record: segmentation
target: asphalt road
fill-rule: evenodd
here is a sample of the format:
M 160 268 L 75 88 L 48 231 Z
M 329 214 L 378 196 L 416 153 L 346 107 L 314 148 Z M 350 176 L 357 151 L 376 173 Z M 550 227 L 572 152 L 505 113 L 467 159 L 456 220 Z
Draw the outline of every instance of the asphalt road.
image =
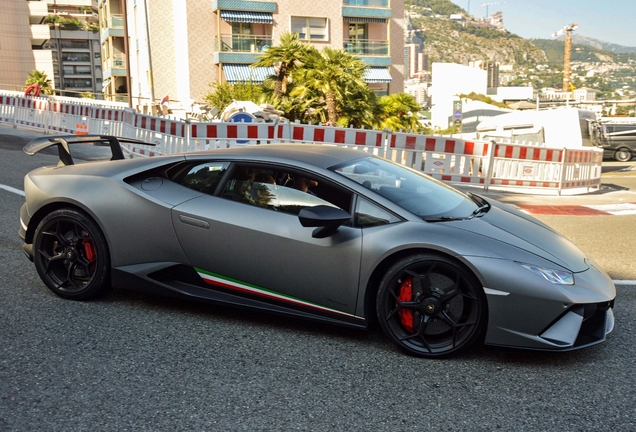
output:
M 615 314 L 617 327 L 604 344 L 560 355 L 479 347 L 454 359 L 432 361 L 409 357 L 396 350 L 377 328 L 366 332 L 116 290 L 96 302 L 63 301 L 44 287 L 30 262 L 22 256 L 18 235 L 18 212 L 24 197 L 0 188 L 0 356 L 0 431 L 157 431 L 161 430 L 236 431 L 400 431 L 405 430 L 466 431 L 489 430 L 530 431 L 636 431 L 636 286 L 619 285 Z M 0 184 L 21 190 L 23 174 L 37 166 L 56 162 L 56 156 L 40 155 L 29 157 L 10 144 L 0 128 Z M 604 246 L 606 255 L 615 254 L 618 245 Z

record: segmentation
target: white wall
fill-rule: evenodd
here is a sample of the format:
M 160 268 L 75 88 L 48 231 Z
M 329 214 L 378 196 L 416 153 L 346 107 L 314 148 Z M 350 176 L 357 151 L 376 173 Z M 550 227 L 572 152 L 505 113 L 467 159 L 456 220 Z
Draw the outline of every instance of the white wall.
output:
M 533 87 L 529 86 L 530 87 L 497 87 L 495 95 L 489 95 L 492 99 L 499 102 L 503 102 L 505 100 L 519 100 L 534 99 L 534 91 Z
M 453 100 L 457 100 L 457 95 L 462 94 L 468 94 L 472 92 L 479 94 L 486 94 L 487 72 L 479 69 L 452 63 L 433 63 L 432 68 L 432 86 L 430 91 L 432 98 L 431 120 L 433 127 L 439 127 L 443 129 L 448 127 L 453 114 Z

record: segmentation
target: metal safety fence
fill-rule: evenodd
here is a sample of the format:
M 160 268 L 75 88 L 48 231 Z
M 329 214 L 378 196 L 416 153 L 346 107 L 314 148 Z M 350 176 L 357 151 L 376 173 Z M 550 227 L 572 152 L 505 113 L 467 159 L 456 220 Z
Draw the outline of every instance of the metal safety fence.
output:
M 416 134 L 369 129 L 344 128 L 335 126 L 283 122 L 269 123 L 198 122 L 141 114 L 128 107 L 103 105 L 96 101 L 91 105 L 84 101 L 58 100 L 53 97 L 39 97 L 25 96 L 18 92 L 0 92 L 0 123 L 39 130 L 46 134 L 86 134 L 113 135 L 140 140 L 154 145 L 124 144 L 124 149 L 130 156 L 149 157 L 166 154 L 215 149 L 243 145 L 258 145 L 277 142 L 335 145 L 362 150 L 403 164 L 445 182 L 463 184 L 473 184 L 485 188 L 514 189 L 524 192 L 582 193 L 600 187 L 601 178 L 602 150 L 596 148 L 574 149 L 541 147 L 530 145 L 465 140 Z

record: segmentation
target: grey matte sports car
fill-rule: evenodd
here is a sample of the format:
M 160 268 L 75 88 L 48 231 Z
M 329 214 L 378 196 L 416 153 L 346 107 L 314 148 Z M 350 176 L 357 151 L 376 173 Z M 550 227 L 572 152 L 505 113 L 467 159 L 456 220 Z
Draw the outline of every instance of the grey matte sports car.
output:
M 36 169 L 25 177 L 26 200 L 20 215 L 24 249 L 46 286 L 63 298 L 85 300 L 101 294 L 111 286 L 251 308 L 365 329 L 375 318 L 390 340 L 409 354 L 432 358 L 453 355 L 477 343 L 558 352 L 601 343 L 613 327 L 614 285 L 607 275 L 567 239 L 533 218 L 509 206 L 471 193 L 465 194 L 430 177 L 365 152 L 323 145 L 297 144 L 260 145 L 148 158 L 125 158 L 119 141 L 131 141 L 108 136 L 39 137 L 23 148 L 29 155 L 51 146 L 59 147 L 59 166 Z M 70 149 L 75 143 L 110 147 L 109 160 L 74 164 Z

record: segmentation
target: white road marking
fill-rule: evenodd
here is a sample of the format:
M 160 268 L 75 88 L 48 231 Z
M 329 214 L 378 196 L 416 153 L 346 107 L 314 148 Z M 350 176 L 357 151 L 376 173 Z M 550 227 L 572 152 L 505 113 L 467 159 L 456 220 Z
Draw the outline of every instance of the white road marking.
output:
M 635 285 L 636 287 L 636 280 L 613 280 L 613 283 L 616 285 Z
M 584 207 L 606 212 L 613 215 L 632 215 L 636 214 L 636 204 L 632 203 L 620 203 L 618 204 L 614 204 L 592 205 L 585 205 Z
M 16 194 L 23 196 L 25 196 L 25 195 L 24 191 L 5 185 L 0 184 L 0 189 L 3 189 Z

